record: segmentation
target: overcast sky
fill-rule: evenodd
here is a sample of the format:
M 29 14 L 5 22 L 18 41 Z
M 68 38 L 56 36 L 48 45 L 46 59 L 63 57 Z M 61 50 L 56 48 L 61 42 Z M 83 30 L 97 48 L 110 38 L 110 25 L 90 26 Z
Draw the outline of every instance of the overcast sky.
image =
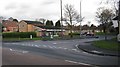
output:
M 60 0 L 0 0 L 0 16 L 3 16 L 8 18 L 11 17 L 18 19 L 19 21 L 22 20 L 35 20 L 41 18 L 50 19 L 48 20 L 53 20 L 55 23 L 59 18 L 60 20 Z M 91 23 L 92 25 L 92 23 L 96 25 L 98 25 L 98 24 L 95 18 L 95 12 L 97 11 L 97 7 L 98 9 L 101 5 L 100 2 L 102 1 L 100 0 L 82 0 L 82 16 L 85 17 L 84 22 L 83 20 L 82 25 L 87 24 L 88 21 L 92 22 Z M 80 9 L 80 0 L 63 0 L 63 8 L 64 10 L 64 5 L 67 4 L 75 5 L 74 6 L 75 8 L 79 13 Z

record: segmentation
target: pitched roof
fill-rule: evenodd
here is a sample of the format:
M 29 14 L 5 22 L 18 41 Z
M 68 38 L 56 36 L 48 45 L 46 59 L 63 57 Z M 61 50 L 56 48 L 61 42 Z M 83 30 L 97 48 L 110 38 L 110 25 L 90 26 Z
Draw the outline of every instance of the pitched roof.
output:
M 23 20 L 24 21 L 28 24 L 44 24 L 42 22 L 36 21 L 35 21 Z
M 10 21 L 6 20 L 2 22 L 3 26 L 8 27 L 17 27 L 18 25 L 18 23 L 14 21 Z
M 46 29 L 61 29 L 61 27 L 57 27 L 53 26 L 52 27 L 44 26 L 38 26 L 38 27 Z M 63 27 L 63 29 L 64 29 L 64 28 Z

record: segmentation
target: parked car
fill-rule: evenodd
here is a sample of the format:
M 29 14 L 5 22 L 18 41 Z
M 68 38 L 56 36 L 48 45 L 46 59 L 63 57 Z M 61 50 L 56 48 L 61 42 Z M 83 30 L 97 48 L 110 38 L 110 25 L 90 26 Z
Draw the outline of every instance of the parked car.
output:
M 94 33 L 92 32 L 87 32 L 86 36 L 94 36 Z
M 83 32 L 85 33 L 81 33 L 81 35 L 86 36 L 94 36 L 96 35 L 92 32 Z

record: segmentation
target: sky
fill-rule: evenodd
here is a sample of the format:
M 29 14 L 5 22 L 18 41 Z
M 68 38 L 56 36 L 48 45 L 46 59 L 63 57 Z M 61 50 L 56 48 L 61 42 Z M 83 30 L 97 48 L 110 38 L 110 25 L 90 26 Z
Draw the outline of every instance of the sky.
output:
M 53 20 L 53 22 L 55 22 L 60 19 L 60 0 L 0 0 L 0 16 L 2 16 L 7 18 L 12 17 L 18 19 L 19 21 L 22 20 L 33 20 L 33 21 L 37 19 L 44 18 L 49 20 Z M 101 6 L 105 6 L 104 4 L 100 4 L 101 1 L 104 1 L 102 0 L 81 0 L 81 4 L 82 2 L 81 7 L 82 17 L 85 17 L 83 21 L 80 23 L 83 25 L 88 23 L 89 20 L 91 23 L 92 24 L 98 25 L 99 23 L 97 22 L 95 17 L 97 9 Z M 62 9 L 64 13 L 64 8 L 65 4 L 70 4 L 74 6 L 75 10 L 77 10 L 79 14 L 80 10 L 80 0 L 62 0 L 63 4 L 62 3 L 63 7 Z M 107 6 L 109 6 L 108 4 Z

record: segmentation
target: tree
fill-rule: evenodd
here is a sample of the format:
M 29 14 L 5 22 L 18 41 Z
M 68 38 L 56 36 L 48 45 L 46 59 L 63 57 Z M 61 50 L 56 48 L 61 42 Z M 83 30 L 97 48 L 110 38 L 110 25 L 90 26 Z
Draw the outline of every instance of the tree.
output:
M 61 27 L 60 20 L 59 20 L 55 23 L 55 27 Z
M 103 0 L 102 2 L 101 0 L 101 5 L 103 3 L 107 5 L 110 4 L 113 9 L 115 13 L 116 16 L 118 14 L 118 10 L 119 6 L 118 8 L 119 2 L 118 4 L 119 0 Z
M 3 29 L 4 27 L 0 21 L 0 32 L 3 32 Z
M 79 19 L 79 15 L 76 10 L 75 10 L 73 5 L 66 4 L 65 7 L 64 12 L 64 16 L 66 20 L 65 20 L 68 25 L 70 25 L 70 35 L 71 33 L 70 37 L 72 38 L 73 37 L 72 33 L 73 27 L 76 23 L 74 22 L 73 24 L 73 21 L 77 20 L 76 21 Z
M 44 24 L 46 20 L 47 19 L 41 18 L 38 20 Z
M 49 27 L 53 27 L 54 25 L 53 26 L 53 21 L 47 20 L 46 22 L 46 26 Z
M 119 9 L 120 5 L 119 4 L 120 0 L 105 0 L 101 1 L 101 4 L 104 3 L 107 5 L 111 5 L 111 7 L 112 7 L 114 12 L 116 16 L 118 16 L 120 8 Z M 119 28 L 119 20 L 117 18 L 118 26 Z
M 93 31 L 91 32 L 95 32 L 96 26 L 93 24 L 91 24 L 90 29 Z
M 88 30 L 89 28 L 89 26 L 87 24 L 82 26 L 82 30 Z
M 98 25 L 97 29 L 101 31 L 99 32 L 103 32 L 103 26 L 104 28 L 103 24 L 99 24 L 101 25 Z
M 111 9 L 103 8 L 105 7 L 101 7 L 97 9 L 99 10 L 96 12 L 96 16 L 98 20 L 98 22 L 100 22 L 103 26 L 103 30 L 105 34 L 105 40 L 107 40 L 107 35 L 106 37 L 107 31 L 107 30 L 109 27 L 109 25 L 112 21 L 112 19 L 115 15 Z
M 17 19 L 13 19 L 13 21 L 18 22 L 18 20 Z
M 7 19 L 10 21 L 13 21 L 13 17 L 11 17 Z
M 0 22 L 1 22 L 6 19 L 5 17 L 1 16 L 0 17 Z

